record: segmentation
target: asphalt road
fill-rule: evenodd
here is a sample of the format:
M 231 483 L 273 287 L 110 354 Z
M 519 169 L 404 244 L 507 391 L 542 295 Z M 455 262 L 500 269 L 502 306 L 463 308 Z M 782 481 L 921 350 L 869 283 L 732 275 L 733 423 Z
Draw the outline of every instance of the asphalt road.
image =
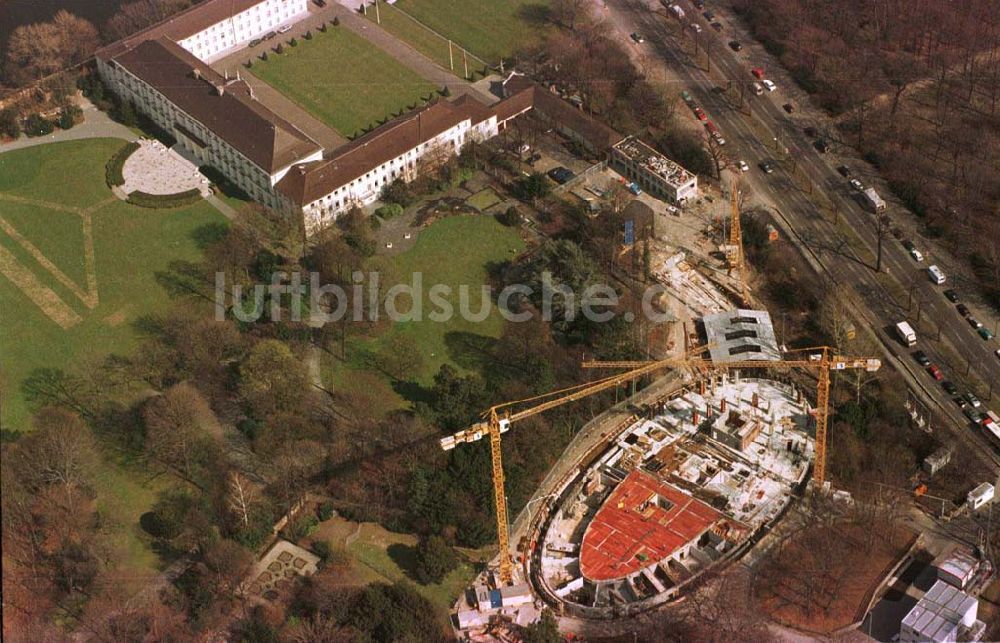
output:
M 921 348 L 963 391 L 966 369 L 980 379 L 977 391 L 985 401 L 991 382 L 1000 394 L 1000 360 L 991 352 L 999 346 L 996 341 L 983 341 L 940 292 L 949 286 L 933 286 L 924 271 L 926 265 L 915 262 L 898 241 L 887 234 L 883 241 L 882 276 L 875 273 L 876 229 L 874 217 L 853 201 L 848 183 L 780 107 L 787 99 L 782 88 L 756 97 L 749 90 L 744 93 L 752 101 L 751 114 L 739 109 L 738 90 L 725 91 L 731 80 L 735 89 L 739 82 L 753 81 L 749 70 L 754 65 L 776 68 L 774 60 L 747 60 L 747 52 L 735 53 L 726 45 L 732 37 L 726 28 L 718 34 L 687 0 L 679 1 L 687 16 L 682 26 L 657 3 L 638 0 L 611 0 L 602 13 L 630 46 L 645 47 L 647 76 L 655 77 L 656 60 L 668 65 L 720 129 L 727 141 L 725 149 L 730 158 L 747 160 L 752 169 L 745 175 L 756 195 L 772 202 L 792 232 L 793 239 L 816 261 L 836 284 L 850 288 L 862 305 L 860 311 L 889 353 L 897 357 L 898 364 L 949 421 L 945 431 L 984 455 L 983 460 L 995 467 L 999 459 L 980 429 L 974 429 L 951 398 L 910 356 L 910 351 Z M 892 325 L 904 319 L 916 320 L 919 314 L 918 343 L 913 350 L 902 346 L 891 333 Z M 696 62 L 689 56 L 693 35 L 686 25 L 696 20 L 703 26 L 698 46 L 711 50 L 712 75 L 706 71 L 704 55 Z M 839 211 L 840 223 L 823 213 L 803 186 L 806 178 Z M 775 173 L 767 176 L 756 167 L 762 160 L 779 160 Z M 634 46 L 626 36 L 634 30 L 644 34 L 646 43 Z M 850 229 L 862 240 L 856 251 L 849 241 Z M 818 129 L 833 131 L 832 125 Z

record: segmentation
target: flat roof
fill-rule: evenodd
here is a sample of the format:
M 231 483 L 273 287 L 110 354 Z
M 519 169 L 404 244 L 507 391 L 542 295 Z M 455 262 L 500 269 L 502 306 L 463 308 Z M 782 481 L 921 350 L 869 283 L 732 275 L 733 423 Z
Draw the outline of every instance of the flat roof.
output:
M 695 178 L 694 174 L 688 171 L 679 164 L 666 157 L 644 142 L 631 136 L 615 145 L 614 149 L 669 184 L 676 189 L 689 183 Z
M 617 486 L 599 509 L 585 531 L 581 547 L 580 568 L 582 575 L 591 581 L 602 582 L 623 578 L 668 557 L 684 546 L 698 538 L 724 517 L 720 512 L 697 499 L 641 470 L 634 470 Z
M 702 320 L 705 328 L 710 355 L 713 361 L 720 363 L 749 360 L 763 360 L 776 361 L 782 359 L 769 313 L 765 311 L 738 309 L 704 316 Z
M 977 599 L 938 579 L 934 584 L 903 619 L 902 625 L 909 628 L 920 637 L 932 641 L 953 640 L 964 618 L 977 607 Z

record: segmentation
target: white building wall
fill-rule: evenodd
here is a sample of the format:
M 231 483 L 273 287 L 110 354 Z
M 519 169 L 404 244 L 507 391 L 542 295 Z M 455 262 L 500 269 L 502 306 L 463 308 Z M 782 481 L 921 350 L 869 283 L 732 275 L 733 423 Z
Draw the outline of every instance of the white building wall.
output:
M 262 0 L 259 4 L 209 27 L 182 40 L 177 43 L 203 61 L 209 62 L 282 25 L 296 22 L 308 14 L 308 0 Z

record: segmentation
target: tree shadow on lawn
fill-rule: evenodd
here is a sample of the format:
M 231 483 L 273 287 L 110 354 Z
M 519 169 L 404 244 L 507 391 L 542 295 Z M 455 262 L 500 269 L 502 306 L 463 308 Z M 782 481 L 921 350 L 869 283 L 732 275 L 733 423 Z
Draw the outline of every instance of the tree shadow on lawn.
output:
M 416 547 L 405 545 L 401 543 L 394 543 L 387 548 L 387 553 L 390 558 L 403 572 L 410 581 L 418 582 L 415 571 L 417 562 Z
M 494 368 L 502 364 L 496 357 L 494 353 L 498 340 L 494 338 L 464 331 L 452 331 L 445 334 L 444 338 L 449 358 L 457 365 L 463 368 L 481 373 L 488 368 Z
M 550 21 L 551 15 L 551 9 L 543 3 L 532 3 L 524 5 L 518 9 L 517 14 L 520 19 L 533 26 L 544 26 Z
M 200 250 L 204 250 L 223 239 L 227 235 L 229 228 L 228 223 L 218 222 L 213 222 L 198 227 L 191 231 L 190 236 Z
M 407 401 L 415 404 L 420 403 L 430 404 L 434 398 L 432 391 L 429 387 L 425 387 L 414 381 L 392 380 L 391 385 L 392 389 L 399 395 Z

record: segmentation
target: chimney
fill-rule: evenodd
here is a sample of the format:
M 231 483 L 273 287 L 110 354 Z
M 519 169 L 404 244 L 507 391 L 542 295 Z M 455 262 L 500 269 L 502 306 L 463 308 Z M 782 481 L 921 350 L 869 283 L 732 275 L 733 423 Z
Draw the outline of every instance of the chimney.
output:
M 723 399 L 720 402 L 720 414 L 725 414 L 727 406 L 727 402 L 725 398 L 721 398 Z
M 699 424 L 700 417 L 697 409 L 694 409 L 692 415 L 692 423 L 697 427 Z
M 752 398 L 751 403 L 754 408 L 758 408 L 759 401 L 757 392 L 752 393 Z

